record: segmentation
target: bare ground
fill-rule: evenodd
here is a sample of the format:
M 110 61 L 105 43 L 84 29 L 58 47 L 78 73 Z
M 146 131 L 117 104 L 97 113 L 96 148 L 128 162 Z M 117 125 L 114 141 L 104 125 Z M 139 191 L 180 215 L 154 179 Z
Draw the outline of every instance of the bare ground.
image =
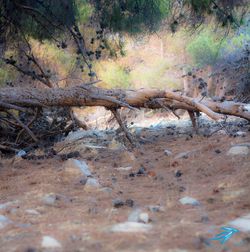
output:
M 250 156 L 227 156 L 227 152 L 233 143 L 250 142 L 250 131 L 244 138 L 240 137 L 235 138 L 224 135 L 214 135 L 209 138 L 197 135 L 190 139 L 185 136 L 168 135 L 164 133 L 158 134 L 147 132 L 143 136 L 149 140 L 133 151 L 126 151 L 108 149 L 92 150 L 81 152 L 81 159 L 85 160 L 102 186 L 102 189 L 86 190 L 85 185 L 81 183 L 79 177 L 69 178 L 63 169 L 64 161 L 56 156 L 52 159 L 36 160 L 23 160 L 1 159 L 0 164 L 0 204 L 12 201 L 10 205 L 0 210 L 0 214 L 9 218 L 12 222 L 0 230 L 0 251 L 80 251 L 159 251 L 250 251 L 250 234 L 242 232 L 235 234 L 226 244 L 222 245 L 217 241 L 207 240 L 221 232 L 220 227 L 224 226 L 230 221 L 240 216 L 250 214 Z M 146 233 L 116 233 L 108 231 L 112 225 L 126 221 L 129 214 L 136 208 L 140 208 L 149 214 L 152 229 Z M 63 247 L 56 249 L 45 249 L 41 247 L 42 237 L 47 235 L 54 237 Z M 201 206 L 182 205 L 178 200 L 186 195 L 199 200 Z M 50 192 L 59 196 L 54 205 L 45 205 L 41 198 Z M 124 200 L 133 200 L 134 206 L 113 207 L 112 200 L 118 198 Z M 175 155 L 188 150 L 195 150 L 194 154 L 185 159 L 174 159 Z M 146 170 L 146 175 L 138 176 L 128 175 L 132 172 L 136 172 L 142 165 Z M 161 205 L 164 211 L 152 212 L 146 208 L 150 205 Z M 133 171 L 121 171 L 116 168 L 132 166 Z M 173 155 L 167 157 L 164 153 L 165 149 L 171 150 Z M 37 210 L 37 214 L 26 212 L 27 209 Z M 176 177 L 176 170 L 180 172 Z

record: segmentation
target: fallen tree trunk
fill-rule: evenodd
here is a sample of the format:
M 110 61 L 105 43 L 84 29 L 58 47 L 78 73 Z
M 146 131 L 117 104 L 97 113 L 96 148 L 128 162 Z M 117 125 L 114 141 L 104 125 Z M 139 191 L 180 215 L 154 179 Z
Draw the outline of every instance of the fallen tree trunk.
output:
M 223 119 L 225 115 L 232 115 L 250 120 L 250 109 L 248 104 L 232 102 L 227 101 L 223 102 L 214 102 L 205 98 L 201 100 L 196 99 L 185 96 L 180 93 L 154 89 L 125 90 L 117 89 L 110 90 L 98 88 L 88 84 L 66 89 L 58 88 L 49 89 L 23 88 L 4 88 L 0 89 L 0 109 L 4 110 L 7 108 L 11 108 L 19 110 L 29 107 L 41 107 L 62 106 L 66 107 L 83 106 L 103 106 L 107 108 L 111 108 L 128 107 L 132 109 L 135 108 L 151 108 L 153 109 L 165 107 L 172 109 L 185 109 L 191 111 L 199 111 L 204 113 L 214 120 Z

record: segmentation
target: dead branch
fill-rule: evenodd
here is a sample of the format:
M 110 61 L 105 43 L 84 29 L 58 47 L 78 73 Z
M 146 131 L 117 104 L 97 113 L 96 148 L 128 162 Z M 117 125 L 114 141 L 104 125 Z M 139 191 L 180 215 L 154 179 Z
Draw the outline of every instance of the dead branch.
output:
M 175 109 L 184 109 L 192 111 L 199 111 L 204 113 L 215 120 L 223 119 L 227 115 L 233 115 L 250 120 L 250 111 L 246 104 L 226 101 L 222 102 L 213 102 L 206 98 L 201 101 L 185 96 L 180 93 L 154 89 L 126 90 L 116 89 L 110 90 L 99 88 L 90 85 L 88 86 L 78 86 L 71 88 L 64 89 L 60 88 L 45 89 L 27 88 L 4 88 L 0 89 L 0 101 L 9 104 L 22 107 L 39 107 L 46 106 L 50 107 L 55 106 L 69 107 L 78 106 L 103 106 L 110 109 L 111 108 L 127 107 L 132 108 L 151 108 L 153 109 L 162 108 L 159 102 L 155 102 L 155 99 L 160 99 L 168 107 Z

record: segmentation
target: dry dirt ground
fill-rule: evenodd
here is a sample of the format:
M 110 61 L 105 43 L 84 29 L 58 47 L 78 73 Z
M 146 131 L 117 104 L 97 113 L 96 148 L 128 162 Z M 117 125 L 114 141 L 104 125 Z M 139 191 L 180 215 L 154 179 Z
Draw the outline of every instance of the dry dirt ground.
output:
M 250 213 L 250 156 L 228 156 L 227 152 L 233 144 L 246 142 L 250 142 L 250 132 L 244 137 L 232 137 L 225 135 L 216 134 L 208 138 L 203 136 L 196 135 L 191 138 L 184 135 L 180 136 L 165 134 L 166 130 L 159 133 L 145 133 L 144 138 L 151 141 L 145 141 L 140 147 L 133 150 L 109 149 L 86 150 L 81 152 L 78 158 L 86 161 L 90 168 L 94 177 L 100 182 L 101 188 L 87 188 L 78 176 L 68 176 L 64 169 L 65 162 L 56 156 L 50 159 L 36 160 L 26 160 L 0 159 L 0 205 L 5 204 L 0 210 L 0 214 L 6 217 L 11 221 L 6 225 L 0 226 L 0 252 L 16 251 L 27 252 L 52 251 L 66 251 L 70 252 L 85 251 L 102 251 L 106 252 L 121 251 L 183 252 L 198 251 L 250 251 L 250 233 L 240 232 L 235 234 L 223 245 L 216 241 L 208 240 L 221 232 L 220 228 L 236 218 Z M 109 231 L 113 225 L 127 221 L 129 214 L 138 208 L 149 214 L 151 229 L 147 232 L 122 233 Z M 50 249 L 42 247 L 42 240 L 44 236 L 51 236 L 59 242 L 62 247 Z M 201 203 L 197 206 L 189 205 L 182 205 L 178 200 L 186 196 L 193 197 Z M 52 204 L 45 204 L 42 199 L 47 194 L 57 195 L 56 201 Z M 196 150 L 193 154 L 186 158 L 174 159 L 175 155 L 189 150 Z M 114 207 L 113 203 L 115 199 L 129 200 L 130 204 Z M 147 208 L 152 205 L 160 205 L 162 210 L 153 212 Z M 132 176 L 143 166 L 146 173 L 139 176 Z M 172 151 L 173 155 L 168 156 L 163 153 L 167 149 Z M 130 166 L 133 170 L 127 171 L 118 168 Z

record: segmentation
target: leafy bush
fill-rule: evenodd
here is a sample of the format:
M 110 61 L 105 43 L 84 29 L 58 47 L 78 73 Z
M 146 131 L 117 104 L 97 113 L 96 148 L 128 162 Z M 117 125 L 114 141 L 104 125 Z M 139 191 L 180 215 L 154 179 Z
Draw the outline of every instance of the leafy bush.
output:
M 106 88 L 118 88 L 116 87 L 123 88 L 129 88 L 131 84 L 131 78 L 127 69 L 120 66 L 114 62 L 110 61 L 110 62 L 105 61 L 96 67 L 98 76 L 103 82 L 107 84 Z
M 219 52 L 223 44 L 223 41 L 221 40 L 216 39 L 215 35 L 209 30 L 204 30 L 193 39 L 187 46 L 187 51 L 190 55 L 194 63 L 195 64 L 199 67 L 203 67 L 207 65 L 211 65 L 215 63 L 218 58 L 219 54 Z

